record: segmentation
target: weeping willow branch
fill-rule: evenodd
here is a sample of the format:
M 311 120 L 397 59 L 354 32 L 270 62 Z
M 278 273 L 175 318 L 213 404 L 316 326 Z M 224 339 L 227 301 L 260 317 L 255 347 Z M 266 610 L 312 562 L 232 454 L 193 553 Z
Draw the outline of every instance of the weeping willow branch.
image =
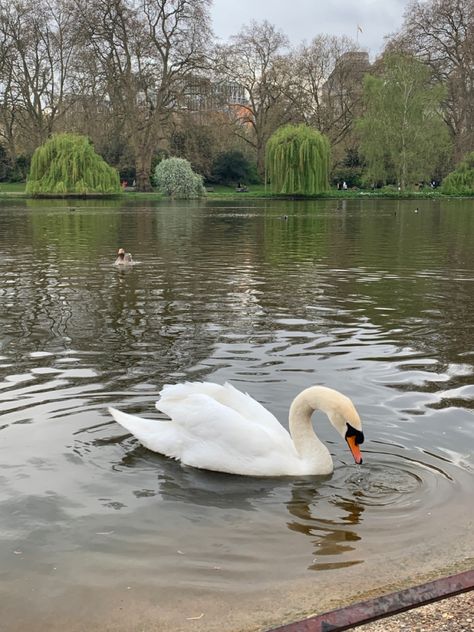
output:
M 442 182 L 442 192 L 449 195 L 474 195 L 474 152 L 470 152 L 457 167 L 455 171 L 451 172 Z
M 283 194 L 299 194 L 310 195 L 319 193 L 328 189 L 329 185 L 328 179 L 329 167 L 330 146 L 327 138 L 317 131 L 305 125 L 287 125 L 280 128 L 272 135 L 267 144 L 266 151 L 267 172 L 271 185 L 272 192 Z
M 120 182 L 118 172 L 110 166 L 95 152 L 91 143 L 85 136 L 70 134 L 59 134 L 53 136 L 44 144 L 36 149 L 33 155 L 26 190 L 28 194 L 35 196 L 54 196 L 100 194 L 112 194 L 120 192 Z

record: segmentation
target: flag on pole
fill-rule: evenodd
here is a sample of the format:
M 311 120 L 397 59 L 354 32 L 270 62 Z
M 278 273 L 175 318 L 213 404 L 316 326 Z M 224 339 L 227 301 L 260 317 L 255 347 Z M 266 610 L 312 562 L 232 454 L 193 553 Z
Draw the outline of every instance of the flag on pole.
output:
M 363 31 L 360 25 L 357 25 L 357 28 L 358 32 L 363 33 Z

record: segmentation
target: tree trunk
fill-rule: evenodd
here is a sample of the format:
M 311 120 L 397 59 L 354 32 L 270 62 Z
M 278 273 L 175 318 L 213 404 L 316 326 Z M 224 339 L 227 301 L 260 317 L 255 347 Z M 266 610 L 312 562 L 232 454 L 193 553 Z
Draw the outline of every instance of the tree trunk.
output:
M 153 191 L 151 184 L 150 178 L 152 155 L 148 152 L 141 151 L 138 154 L 135 161 L 136 173 L 136 190 L 140 192 L 149 192 Z
M 265 157 L 266 143 L 264 138 L 257 134 L 256 146 L 257 158 L 257 171 L 259 176 L 263 180 L 265 176 Z

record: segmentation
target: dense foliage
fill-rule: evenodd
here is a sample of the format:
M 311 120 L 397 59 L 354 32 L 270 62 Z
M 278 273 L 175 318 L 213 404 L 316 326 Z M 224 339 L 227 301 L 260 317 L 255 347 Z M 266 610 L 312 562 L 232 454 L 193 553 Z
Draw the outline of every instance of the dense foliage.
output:
M 441 86 L 433 86 L 430 70 L 423 63 L 408 55 L 400 54 L 391 54 L 384 57 L 381 75 L 366 75 L 364 89 L 365 115 L 357 122 L 361 141 L 361 152 L 368 165 L 367 175 L 374 182 L 395 182 L 402 190 L 418 181 L 430 179 L 441 157 L 447 155 L 450 146 L 448 129 L 442 118 L 441 111 L 441 102 L 445 93 Z
M 273 193 L 311 195 L 323 192 L 329 188 L 328 180 L 330 149 L 327 138 L 315 130 L 305 125 L 286 125 L 277 130 L 270 138 L 267 144 L 267 173 Z
M 457 167 L 454 171 L 449 174 L 442 182 L 442 192 L 451 195 L 474 195 L 474 152 L 470 152 L 465 158 Z
M 231 150 L 220 153 L 213 162 L 211 177 L 212 181 L 220 184 L 233 185 L 240 183 L 254 183 L 259 180 L 256 171 L 256 165 L 250 162 L 246 156 L 240 150 Z
M 173 157 L 161 161 L 157 166 L 155 170 L 155 183 L 163 194 L 172 198 L 177 198 L 186 199 L 198 197 L 204 194 L 203 179 L 201 175 L 197 174 L 193 171 L 190 163 L 185 159 Z
M 318 33 L 311 42 L 290 47 L 286 34 L 266 20 L 245 24 L 224 43 L 212 38 L 211 0 L 104 0 L 96 3 L 91 0 L 23 0 L 16 2 L 0 0 L 0 133 L 0 180 L 24 180 L 34 151 L 55 133 L 72 132 L 87 136 L 107 163 L 114 166 L 137 191 L 150 191 L 155 166 L 164 155 L 188 159 L 198 173 L 215 182 L 251 182 L 250 177 L 235 173 L 236 162 L 226 159 L 238 150 L 256 167 L 260 181 L 265 173 L 266 142 L 283 125 L 304 123 L 328 137 L 331 148 L 331 182 L 347 181 L 348 186 L 393 184 L 407 189 L 422 181 L 441 180 L 474 146 L 474 0 L 413 0 L 406 5 L 404 21 L 398 32 L 386 38 L 383 52 L 374 62 L 364 50 L 364 41 Z M 356 151 L 361 157 L 360 164 L 343 164 L 348 151 Z M 365 121 L 357 130 L 356 120 Z
M 120 192 L 120 183 L 117 171 L 108 165 L 95 151 L 89 140 L 83 136 L 72 134 L 59 134 L 53 136 L 35 151 L 32 158 L 26 189 L 27 193 L 37 196 L 46 195 L 69 195 L 112 194 Z

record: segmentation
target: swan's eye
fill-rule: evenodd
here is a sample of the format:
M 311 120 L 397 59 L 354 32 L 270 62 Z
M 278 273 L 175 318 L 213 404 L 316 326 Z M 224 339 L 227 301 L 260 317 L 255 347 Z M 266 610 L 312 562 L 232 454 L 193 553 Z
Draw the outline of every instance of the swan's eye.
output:
M 361 445 L 364 441 L 364 436 L 363 432 L 354 428 L 348 423 L 347 424 L 347 430 L 345 436 L 346 440 L 349 437 L 354 436 L 356 445 Z

